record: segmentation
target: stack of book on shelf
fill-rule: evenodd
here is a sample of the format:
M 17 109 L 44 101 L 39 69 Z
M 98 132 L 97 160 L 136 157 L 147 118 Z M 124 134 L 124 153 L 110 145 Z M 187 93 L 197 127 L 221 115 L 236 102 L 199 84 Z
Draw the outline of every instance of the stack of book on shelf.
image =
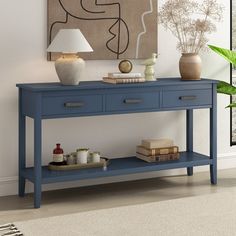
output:
M 145 78 L 143 77 L 141 73 L 122 73 L 116 72 L 118 73 L 108 73 L 108 75 L 107 77 L 103 77 L 103 82 L 108 83 L 116 84 L 129 83 L 141 83 L 145 82 Z
M 177 160 L 179 159 L 179 150 L 178 146 L 175 146 L 173 140 L 167 139 L 148 139 L 146 140 L 142 140 L 142 141 L 141 145 L 137 146 L 136 151 L 136 157 L 145 161 L 150 162 L 159 162 Z

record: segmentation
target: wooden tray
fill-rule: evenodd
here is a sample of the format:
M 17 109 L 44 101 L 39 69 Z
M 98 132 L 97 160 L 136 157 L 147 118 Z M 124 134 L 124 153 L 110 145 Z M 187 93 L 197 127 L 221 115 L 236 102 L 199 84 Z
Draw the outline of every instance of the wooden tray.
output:
M 55 171 L 59 171 L 76 170 L 90 168 L 94 168 L 103 167 L 104 165 L 108 165 L 110 161 L 109 159 L 105 158 L 101 158 L 101 161 L 98 163 L 92 163 L 82 164 L 66 165 L 61 165 L 61 166 L 50 164 L 52 163 L 49 163 L 48 168 L 50 170 Z

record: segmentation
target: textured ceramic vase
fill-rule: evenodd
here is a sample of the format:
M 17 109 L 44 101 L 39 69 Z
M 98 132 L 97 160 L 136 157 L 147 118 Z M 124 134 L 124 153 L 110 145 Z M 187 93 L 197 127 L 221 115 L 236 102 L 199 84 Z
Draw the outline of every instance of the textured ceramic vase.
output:
M 82 74 L 85 67 L 85 63 L 83 59 L 82 58 L 74 57 L 60 57 L 55 63 L 55 68 L 60 81 L 63 85 L 78 85 L 80 81 L 81 75 Z
M 183 53 L 181 58 L 180 59 L 179 64 L 179 68 L 182 80 L 200 80 L 201 78 L 202 62 L 200 56 L 196 53 Z

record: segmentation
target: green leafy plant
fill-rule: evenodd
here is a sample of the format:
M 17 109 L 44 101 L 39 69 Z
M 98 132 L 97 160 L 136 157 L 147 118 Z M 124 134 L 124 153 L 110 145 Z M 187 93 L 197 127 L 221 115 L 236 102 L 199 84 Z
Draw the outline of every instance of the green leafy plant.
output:
M 217 47 L 212 45 L 208 45 L 210 49 L 221 56 L 229 62 L 234 66 L 236 66 L 236 51 L 233 51 L 228 49 Z M 236 95 L 236 87 L 224 81 L 219 81 L 218 85 L 217 86 L 217 92 L 222 94 L 231 95 L 229 96 Z M 236 108 L 236 102 L 233 102 L 226 107 L 228 108 Z

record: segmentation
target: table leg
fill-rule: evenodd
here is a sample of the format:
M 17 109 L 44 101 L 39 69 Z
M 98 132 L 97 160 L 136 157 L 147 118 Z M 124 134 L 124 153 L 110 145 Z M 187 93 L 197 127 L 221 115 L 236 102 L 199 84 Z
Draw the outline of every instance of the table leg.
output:
M 212 103 L 213 103 L 212 107 L 210 110 L 210 159 L 212 160 L 212 164 L 210 166 L 210 173 L 211 183 L 213 184 L 217 184 L 217 93 L 216 86 L 218 85 L 212 85 L 214 86 L 213 91 L 213 95 L 212 99 L 213 99 Z
M 42 153 L 41 147 L 42 143 L 41 145 L 41 118 L 36 118 L 34 121 L 34 204 L 35 208 L 40 208 L 41 200 L 41 186 L 42 174 L 42 170 L 41 151 Z
M 19 175 L 18 190 L 18 194 L 21 198 L 22 197 L 25 195 L 25 179 L 22 175 L 22 171 L 25 169 L 26 165 L 26 134 L 25 130 L 26 124 L 26 118 L 22 113 L 22 91 L 20 88 L 19 95 L 19 136 L 19 165 Z
M 192 152 L 193 150 L 193 110 L 187 110 L 186 113 L 186 144 L 187 150 L 188 152 Z M 188 166 L 187 171 L 188 176 L 192 176 L 193 174 L 193 167 L 189 167 Z

